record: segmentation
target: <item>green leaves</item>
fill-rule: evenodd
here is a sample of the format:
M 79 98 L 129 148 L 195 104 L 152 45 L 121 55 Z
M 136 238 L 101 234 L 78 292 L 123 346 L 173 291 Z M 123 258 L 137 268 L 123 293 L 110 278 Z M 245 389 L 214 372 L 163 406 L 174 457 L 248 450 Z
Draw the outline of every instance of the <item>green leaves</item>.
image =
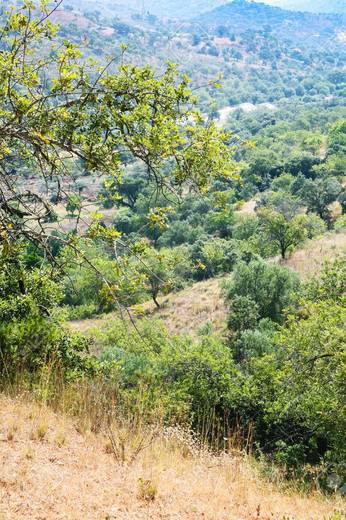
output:
M 282 258 L 285 259 L 287 250 L 290 248 L 295 247 L 302 243 L 307 236 L 307 233 L 304 227 L 302 217 L 299 215 L 291 219 L 287 218 L 284 214 L 278 212 L 272 209 L 261 209 L 258 213 L 260 224 L 265 238 L 275 244 L 275 245 L 281 254 Z
M 283 372 L 285 376 L 278 400 L 278 409 L 282 415 L 294 417 L 296 421 L 304 421 L 307 427 L 318 436 L 325 436 L 331 449 L 336 450 L 333 455 L 334 459 L 341 459 L 344 448 L 343 435 L 346 425 L 346 415 L 345 411 L 346 393 L 345 383 L 346 369 L 346 334 L 345 330 L 346 316 L 346 306 L 329 301 L 319 303 L 308 303 L 303 307 L 304 319 L 300 319 L 299 315 L 290 317 L 287 325 L 277 337 L 278 345 L 282 350 L 284 358 Z M 284 391 L 285 385 L 289 385 L 291 392 Z
M 121 62 L 115 73 L 109 73 L 108 65 L 100 66 L 84 59 L 77 46 L 68 41 L 61 42 L 55 26 L 51 24 L 48 4 L 44 1 L 31 17 L 33 3 L 25 2 L 21 10 L 9 13 L 1 30 L 4 49 L 0 56 L 0 187 L 9 186 L 7 180 L 13 176 L 10 196 L 18 198 L 14 172 L 8 177 L 8 164 L 15 162 L 19 169 L 25 167 L 35 175 L 41 174 L 47 183 L 55 180 L 63 190 L 72 169 L 85 173 L 105 174 L 116 179 L 111 188 L 113 200 L 117 200 L 117 188 L 123 165 L 139 161 L 145 166 L 146 176 L 154 190 L 176 192 L 186 183 L 204 191 L 215 177 L 234 177 L 236 172 L 232 162 L 234 147 L 230 146 L 230 136 L 220 131 L 212 124 L 207 124 L 194 108 L 195 100 L 190 90 L 187 76 L 180 77 L 174 65 L 168 64 L 166 71 L 159 78 L 149 66 L 138 67 L 124 63 L 125 48 L 121 49 Z M 32 229 L 25 221 L 16 219 L 16 233 L 33 237 Z M 4 205 L 0 209 L 0 219 L 9 223 L 15 223 L 13 218 Z M 30 218 L 42 224 L 36 208 Z
M 274 263 L 267 263 L 262 260 L 255 260 L 247 264 L 242 262 L 237 265 L 231 278 L 225 286 L 225 292 L 227 300 L 231 301 L 236 297 L 242 296 L 252 300 L 257 306 L 259 318 L 269 318 L 277 322 L 283 322 L 283 311 L 293 300 L 293 293 L 298 290 L 299 284 L 298 276 L 292 271 Z

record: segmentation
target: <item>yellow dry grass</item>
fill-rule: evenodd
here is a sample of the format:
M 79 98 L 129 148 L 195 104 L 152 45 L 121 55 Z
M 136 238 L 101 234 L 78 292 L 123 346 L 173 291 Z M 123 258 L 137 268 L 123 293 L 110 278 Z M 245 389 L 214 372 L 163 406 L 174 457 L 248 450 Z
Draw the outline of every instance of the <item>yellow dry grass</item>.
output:
M 145 306 L 146 315 L 151 315 L 163 320 L 169 331 L 174 334 L 190 334 L 197 331 L 207 323 L 210 323 L 214 331 L 221 332 L 225 329 L 226 311 L 225 304 L 221 294 L 221 278 L 216 278 L 205 281 L 199 282 L 177 293 L 173 293 L 162 299 L 161 309 L 156 309 L 152 302 L 148 302 Z
M 159 310 L 150 300 L 140 307 L 138 317 L 144 315 L 143 319 L 153 317 L 163 321 L 168 330 L 173 334 L 194 334 L 203 326 L 207 323 L 210 323 L 214 331 L 221 333 L 225 330 L 227 310 L 221 294 L 221 284 L 222 278 L 216 278 L 205 281 L 198 282 L 187 288 L 177 293 L 172 293 L 168 296 L 159 298 L 161 306 Z M 72 327 L 82 333 L 86 333 L 96 328 L 102 328 L 114 319 L 120 316 L 115 312 L 93 319 L 77 320 L 70 322 Z M 137 309 L 134 309 L 133 314 L 136 314 Z
M 346 232 L 341 232 L 339 233 L 330 233 L 320 238 L 311 240 L 306 243 L 303 248 L 294 252 L 291 257 L 283 264 L 299 273 L 302 279 L 305 280 L 321 271 L 326 261 L 334 261 L 338 256 L 345 255 L 346 251 Z
M 71 419 L 54 413 L 45 407 L 0 395 L 0 469 L 0 518 L 8 520 L 114 520 L 253 520 L 316 520 L 329 519 L 335 510 L 345 511 L 345 504 L 341 498 L 324 498 L 317 493 L 305 496 L 279 490 L 261 480 L 250 463 L 238 454 L 215 456 L 188 451 L 178 438 L 159 436 L 130 466 L 119 465 L 106 447 L 105 439 L 101 434 L 79 433 Z M 45 436 L 36 435 L 40 424 L 45 424 Z

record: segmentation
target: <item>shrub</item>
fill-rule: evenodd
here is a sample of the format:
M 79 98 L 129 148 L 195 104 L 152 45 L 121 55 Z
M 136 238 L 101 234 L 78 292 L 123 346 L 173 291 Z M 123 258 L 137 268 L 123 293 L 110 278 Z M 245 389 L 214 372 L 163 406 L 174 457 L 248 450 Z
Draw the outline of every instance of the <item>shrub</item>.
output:
M 241 296 L 250 299 L 257 305 L 259 318 L 268 318 L 280 323 L 283 319 L 283 309 L 293 302 L 293 295 L 299 286 L 299 280 L 297 275 L 290 270 L 275 263 L 267 263 L 262 260 L 255 260 L 247 264 L 240 262 L 236 267 L 231 278 L 224 286 L 224 291 L 227 301 L 231 302 L 237 297 Z
M 346 228 L 346 214 L 345 214 L 341 216 L 336 220 L 335 225 L 335 227 L 334 225 L 336 231 L 344 231 Z
M 120 385 L 120 394 L 127 404 L 128 410 L 135 410 L 140 405 L 145 412 L 147 419 L 157 416 L 159 409 L 166 422 L 187 424 L 192 426 L 200 433 L 211 436 L 218 421 L 224 420 L 235 407 L 234 396 L 238 391 L 236 383 L 238 375 L 229 349 L 218 338 L 211 336 L 203 336 L 197 340 L 181 337 L 170 337 L 167 331 L 158 323 L 138 323 L 138 332 L 128 329 L 125 324 L 115 320 L 99 337 L 105 348 L 101 361 L 106 370 L 114 371 Z
M 331 463 L 337 464 L 344 460 L 346 455 L 343 431 L 346 429 L 345 397 L 345 386 L 346 370 L 345 361 L 346 341 L 345 337 L 346 309 L 342 303 L 335 303 L 330 300 L 317 303 L 307 303 L 301 313 L 289 317 L 287 324 L 279 333 L 276 343 L 283 360 L 282 367 L 282 377 L 275 407 L 276 412 L 281 419 L 305 428 L 305 435 L 300 438 L 308 462 L 317 463 L 324 459 Z M 300 319 L 303 313 L 305 319 Z
M 18 371 L 23 370 L 34 372 L 47 364 L 55 364 L 70 371 L 82 370 L 87 366 L 88 362 L 84 355 L 88 349 L 88 341 L 81 336 L 70 331 L 65 331 L 57 318 L 57 307 L 62 297 L 61 288 L 57 282 L 52 279 L 50 271 L 44 269 L 28 268 L 24 264 L 20 249 L 16 248 L 8 253 L 2 252 L 0 259 L 0 313 L 1 317 L 0 330 L 0 374 L 12 377 Z
M 201 238 L 191 247 L 191 259 L 195 267 L 195 277 L 197 280 L 206 279 L 232 270 L 239 257 L 239 252 L 235 241 L 218 238 L 209 239 L 205 237 L 206 238 Z
M 260 357 L 273 351 L 275 342 L 274 339 L 275 326 L 271 320 L 266 319 L 259 322 L 257 328 L 245 330 L 241 331 L 234 343 L 234 351 L 238 359 L 242 361 L 256 357 Z
M 257 216 L 247 215 L 238 215 L 236 218 L 235 223 L 233 227 L 232 234 L 233 238 L 240 240 L 247 240 L 257 234 L 259 230 L 259 222 Z
M 256 327 L 259 317 L 259 308 L 256 302 L 250 298 L 246 296 L 236 296 L 230 302 L 229 310 L 228 325 L 230 329 L 236 332 L 241 331 L 248 329 L 252 329 Z

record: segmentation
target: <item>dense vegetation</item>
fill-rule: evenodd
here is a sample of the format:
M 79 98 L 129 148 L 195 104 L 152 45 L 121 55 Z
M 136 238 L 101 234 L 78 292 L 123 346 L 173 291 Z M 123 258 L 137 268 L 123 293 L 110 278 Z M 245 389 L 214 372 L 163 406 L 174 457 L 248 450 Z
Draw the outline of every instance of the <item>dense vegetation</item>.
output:
M 345 474 L 345 317 L 346 266 L 344 257 L 326 265 L 323 273 L 307 282 L 285 266 L 286 258 L 309 239 L 346 230 L 346 114 L 342 105 L 345 86 L 343 67 L 346 57 L 341 47 L 317 49 L 313 39 L 298 49 L 294 26 L 285 40 L 259 21 L 275 15 L 281 28 L 288 15 L 283 11 L 239 1 L 204 16 L 214 21 L 224 9 L 239 9 L 237 32 L 213 22 L 209 35 L 199 36 L 192 22 L 171 40 L 177 57 L 191 49 L 190 71 L 193 82 L 208 78 L 197 102 L 187 76 L 170 63 L 161 73 L 132 63 L 140 44 L 145 57 L 152 47 L 151 64 L 156 65 L 167 51 L 167 36 L 172 27 L 147 14 L 127 13 L 125 19 L 106 20 L 97 12 L 80 13 L 67 5 L 63 11 L 44 2 L 39 9 L 26 0 L 22 9 L 1 12 L 0 42 L 0 373 L 10 383 L 22 374 L 32 387 L 47 369 L 75 385 L 84 380 L 100 381 L 117 394 L 117 405 L 126 416 L 140 412 L 147 423 L 157 420 L 191 427 L 215 449 L 227 449 L 225 441 L 237 436 L 241 448 L 254 450 L 255 454 L 283 467 L 286 475 L 317 483 L 329 490 L 341 488 Z M 150 298 L 159 309 L 163 295 L 224 274 L 223 293 L 228 310 L 227 330 L 217 335 L 207 323 L 195 337 L 171 336 L 160 321 L 136 318 L 141 304 Z M 115 310 L 109 324 L 89 338 L 72 332 L 65 320 L 90 317 Z M 296 14 L 289 17 L 320 31 L 326 43 L 339 27 L 339 18 Z M 122 46 L 119 57 L 105 64 L 106 52 L 122 39 L 132 41 L 128 52 Z M 86 55 L 79 50 L 85 27 L 91 27 Z M 258 26 L 248 19 L 251 29 L 244 27 L 247 9 L 255 9 Z M 222 68 L 225 73 L 223 89 L 210 77 Z M 63 23 L 60 31 L 50 22 L 59 16 Z M 254 211 L 240 211 L 249 199 Z M 226 104 L 228 118 L 218 120 Z

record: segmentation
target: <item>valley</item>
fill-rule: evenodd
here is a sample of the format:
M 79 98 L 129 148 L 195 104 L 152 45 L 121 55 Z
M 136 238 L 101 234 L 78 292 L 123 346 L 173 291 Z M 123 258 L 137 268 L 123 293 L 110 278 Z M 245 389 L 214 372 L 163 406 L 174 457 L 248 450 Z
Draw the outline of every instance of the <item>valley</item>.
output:
M 70 0 L 46 1 L 2 0 L 0 14 L 0 520 L 84 519 L 223 520 L 345 520 L 345 492 L 346 202 L 346 3 L 341 0 L 206 1 Z

